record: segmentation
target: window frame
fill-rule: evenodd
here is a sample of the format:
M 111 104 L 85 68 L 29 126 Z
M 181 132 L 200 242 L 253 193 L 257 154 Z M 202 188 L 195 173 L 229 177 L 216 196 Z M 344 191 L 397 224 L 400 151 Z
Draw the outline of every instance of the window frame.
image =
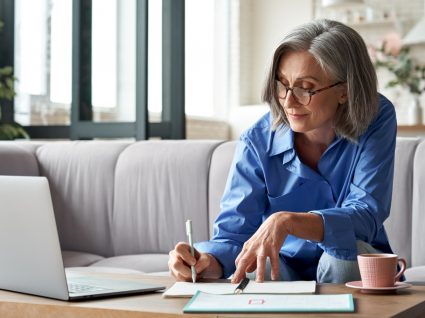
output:
M 91 26 L 92 0 L 73 0 L 72 17 L 72 96 L 70 120 L 70 125 L 28 125 L 24 127 L 31 137 L 35 139 L 72 139 L 70 140 L 101 138 L 133 138 L 141 140 L 157 137 L 164 139 L 185 139 L 186 135 L 185 119 L 184 72 L 185 59 L 184 52 L 185 4 L 184 0 L 163 0 L 162 40 L 163 52 L 163 73 L 162 88 L 163 92 L 162 121 L 153 123 L 149 122 L 147 93 L 148 59 L 148 0 L 136 0 L 136 118 L 134 122 L 93 122 L 93 107 L 91 103 Z M 6 23 L 1 36 L 7 41 L 1 42 L 6 44 L 0 51 L 0 65 L 14 65 L 14 0 L 0 0 L 0 19 Z M 2 103 L 2 122 L 14 122 L 14 111 L 13 102 L 7 103 Z

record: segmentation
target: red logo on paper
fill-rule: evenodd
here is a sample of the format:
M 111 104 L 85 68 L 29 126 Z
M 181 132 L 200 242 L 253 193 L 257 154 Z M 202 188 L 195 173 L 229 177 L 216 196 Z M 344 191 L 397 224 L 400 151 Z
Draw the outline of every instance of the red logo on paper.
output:
M 263 299 L 249 299 L 248 304 L 251 305 L 261 305 L 265 303 L 265 300 Z

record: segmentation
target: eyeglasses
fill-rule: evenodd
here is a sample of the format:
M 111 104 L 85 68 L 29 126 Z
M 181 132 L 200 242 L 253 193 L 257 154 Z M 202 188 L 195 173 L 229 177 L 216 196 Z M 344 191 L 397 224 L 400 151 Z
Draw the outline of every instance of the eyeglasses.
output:
M 305 106 L 309 105 L 312 96 L 316 94 L 336 86 L 345 82 L 338 82 L 329 86 L 312 91 L 298 87 L 292 87 L 286 86 L 283 84 L 278 80 L 276 80 L 276 86 L 277 94 L 280 99 L 286 99 L 288 92 L 288 91 L 292 91 L 292 93 L 296 101 L 302 105 Z

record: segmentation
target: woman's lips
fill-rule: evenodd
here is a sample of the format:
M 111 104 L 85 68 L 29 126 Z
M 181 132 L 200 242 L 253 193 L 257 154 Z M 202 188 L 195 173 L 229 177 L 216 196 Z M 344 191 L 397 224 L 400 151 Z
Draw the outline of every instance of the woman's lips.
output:
M 298 119 L 306 118 L 304 117 L 308 116 L 308 114 L 287 114 L 291 117 L 290 118 L 297 120 Z

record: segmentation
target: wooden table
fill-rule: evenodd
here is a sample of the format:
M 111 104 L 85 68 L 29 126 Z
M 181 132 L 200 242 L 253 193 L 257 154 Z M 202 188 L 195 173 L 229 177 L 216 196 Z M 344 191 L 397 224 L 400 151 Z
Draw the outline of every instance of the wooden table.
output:
M 0 318 L 15 318 L 38 317 L 43 318 L 60 317 L 64 318 L 99 317 L 115 318 L 150 317 L 159 317 L 163 318 L 176 317 L 244 317 L 325 317 L 376 317 L 380 318 L 391 317 L 425 317 L 425 286 L 417 286 L 399 291 L 395 294 L 383 295 L 368 295 L 341 285 L 326 284 L 318 286 L 317 292 L 325 294 L 346 293 L 353 293 L 356 313 L 320 313 L 256 314 L 200 314 L 196 315 L 183 314 L 182 310 L 188 299 L 179 298 L 169 299 L 163 299 L 160 292 L 136 296 L 123 297 L 77 302 L 65 302 L 0 290 Z M 172 285 L 174 281 L 169 277 L 157 277 L 146 275 L 115 274 L 112 276 L 142 280 L 149 283 L 163 284 L 168 287 Z

